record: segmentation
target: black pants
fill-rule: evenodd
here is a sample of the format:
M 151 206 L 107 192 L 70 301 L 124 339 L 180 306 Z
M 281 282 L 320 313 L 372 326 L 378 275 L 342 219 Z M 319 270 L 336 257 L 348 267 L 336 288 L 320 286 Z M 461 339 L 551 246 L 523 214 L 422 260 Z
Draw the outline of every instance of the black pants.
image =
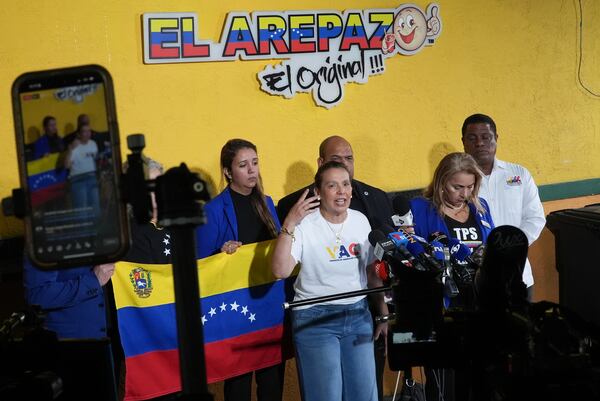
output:
M 282 401 L 284 371 L 285 363 L 284 363 L 238 376 L 225 380 L 224 385 L 224 401 L 251 401 L 251 395 L 252 379 L 253 373 L 256 375 L 257 389 L 257 401 Z

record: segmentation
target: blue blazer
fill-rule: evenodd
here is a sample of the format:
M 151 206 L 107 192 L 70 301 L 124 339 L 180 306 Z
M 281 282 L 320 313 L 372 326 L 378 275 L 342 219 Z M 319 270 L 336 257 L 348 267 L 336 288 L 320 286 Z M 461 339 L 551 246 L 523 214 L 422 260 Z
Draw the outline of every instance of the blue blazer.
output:
M 107 336 L 106 308 L 103 290 L 91 267 L 84 267 L 56 270 L 41 270 L 32 265 L 28 257 L 24 257 L 24 264 L 23 279 L 27 303 L 31 305 L 39 305 L 46 314 L 44 325 L 47 329 L 57 333 L 58 338 L 101 338 Z
M 222 245 L 226 242 L 232 240 L 238 241 L 238 225 L 234 207 L 229 188 L 229 186 L 217 196 L 207 203 L 204 207 L 207 223 L 201 226 L 196 229 L 196 250 L 197 258 L 204 258 L 220 252 Z M 274 221 L 277 231 L 281 229 L 273 201 L 270 196 L 264 196 L 271 215 Z
M 444 232 L 450 239 L 450 234 L 447 226 L 435 207 L 432 202 L 422 197 L 418 197 L 410 200 L 415 227 L 415 234 L 427 239 L 431 233 L 438 232 Z M 476 222 L 483 236 L 483 243 L 486 243 L 490 231 L 495 227 L 489 209 L 487 202 L 483 199 L 479 198 L 480 201 L 486 212 L 486 213 L 478 212 L 473 204 L 469 203 L 468 205 L 470 212 L 476 216 Z

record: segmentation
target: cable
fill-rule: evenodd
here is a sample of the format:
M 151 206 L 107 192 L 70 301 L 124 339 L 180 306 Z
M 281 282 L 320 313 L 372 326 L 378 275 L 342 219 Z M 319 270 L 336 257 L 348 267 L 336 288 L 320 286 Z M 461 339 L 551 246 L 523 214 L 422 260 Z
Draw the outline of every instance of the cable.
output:
M 394 401 L 396 400 L 397 393 L 399 382 L 400 377 L 401 373 L 401 369 L 400 371 L 399 369 L 397 377 L 394 391 L 392 399 Z
M 579 14 L 580 18 L 579 25 L 579 57 L 578 63 L 577 78 L 579 83 L 584 90 L 590 94 L 595 97 L 599 97 L 600 99 L 600 95 L 594 92 L 586 87 L 581 77 L 581 70 L 583 54 L 583 21 L 582 0 L 578 0 L 579 6 Z
M 422 366 L 420 368 L 421 380 L 422 382 L 425 377 L 425 374 L 424 367 Z M 424 401 L 427 401 L 426 394 L 425 384 L 423 387 L 423 391 Z
M 444 395 L 443 390 L 440 385 L 440 381 L 438 378 L 438 376 L 435 369 L 432 369 L 432 372 L 434 376 L 438 390 L 439 398 L 440 401 L 444 401 Z M 443 376 L 443 370 L 440 370 L 440 376 Z

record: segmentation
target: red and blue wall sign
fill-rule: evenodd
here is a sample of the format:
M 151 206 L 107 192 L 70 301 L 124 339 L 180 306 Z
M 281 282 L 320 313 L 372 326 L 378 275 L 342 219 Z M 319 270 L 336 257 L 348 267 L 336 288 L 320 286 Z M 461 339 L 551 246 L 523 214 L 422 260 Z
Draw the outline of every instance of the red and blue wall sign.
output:
M 415 4 L 403 4 L 395 9 L 348 10 L 341 12 L 329 10 L 234 12 L 228 13 L 219 43 L 200 39 L 200 21 L 197 13 L 144 13 L 143 20 L 144 61 L 147 64 L 193 62 L 206 62 L 267 59 L 282 59 L 281 63 L 267 66 L 258 75 L 261 89 L 269 94 L 292 98 L 298 92 L 311 92 L 317 105 L 330 108 L 342 101 L 345 83 L 366 83 L 370 76 L 385 73 L 385 59 L 398 54 L 409 56 L 416 54 L 424 47 L 433 45 L 441 33 L 442 27 L 438 4 L 430 3 L 425 11 Z

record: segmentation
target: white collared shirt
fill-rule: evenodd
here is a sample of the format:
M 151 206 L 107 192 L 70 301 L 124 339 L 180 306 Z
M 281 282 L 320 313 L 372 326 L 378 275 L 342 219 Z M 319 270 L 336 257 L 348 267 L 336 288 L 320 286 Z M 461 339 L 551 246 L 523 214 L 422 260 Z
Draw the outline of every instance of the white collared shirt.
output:
M 479 196 L 485 199 L 488 203 L 495 226 L 510 225 L 520 228 L 526 235 L 530 245 L 538 238 L 546 223 L 544 210 L 539 197 L 538 189 L 529 171 L 520 165 L 495 159 L 491 174 L 483 178 Z M 531 266 L 527 259 L 523 274 L 523 281 L 528 287 L 534 284 Z

